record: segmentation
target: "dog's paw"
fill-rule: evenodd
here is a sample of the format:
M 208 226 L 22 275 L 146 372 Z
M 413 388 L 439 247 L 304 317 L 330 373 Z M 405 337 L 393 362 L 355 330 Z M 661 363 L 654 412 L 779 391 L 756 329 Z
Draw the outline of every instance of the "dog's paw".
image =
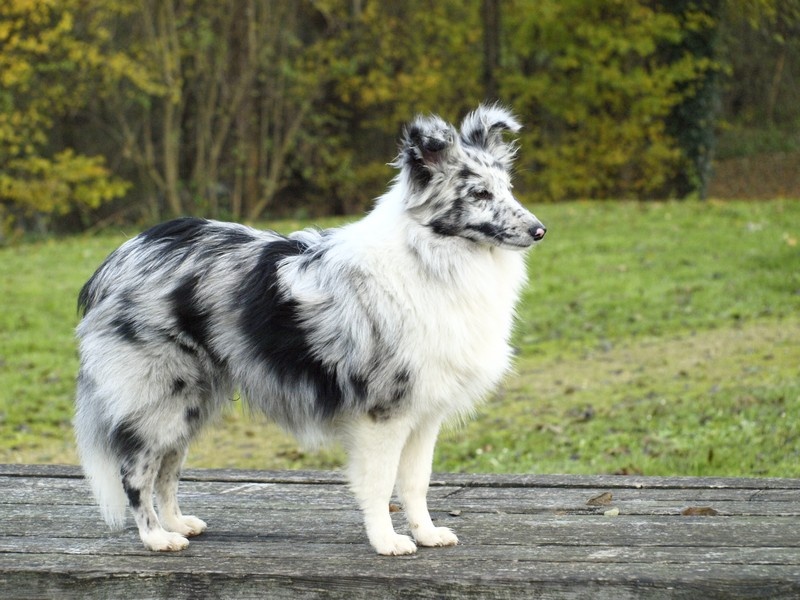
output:
M 184 549 L 189 546 L 189 541 L 183 536 L 177 533 L 166 531 L 162 529 L 157 529 L 141 535 L 142 542 L 149 550 L 161 552 L 166 552 L 179 551 Z
M 392 556 L 412 554 L 416 552 L 417 547 L 410 537 L 392 532 L 392 534 L 383 537 L 377 540 L 370 540 L 378 554 Z
M 453 531 L 445 527 L 437 527 L 433 528 L 412 530 L 416 543 L 422 546 L 431 547 L 452 546 L 458 544 L 458 538 Z
M 207 529 L 207 523 L 204 521 L 196 517 L 187 515 L 182 517 L 182 522 L 188 529 L 187 533 L 178 532 L 186 536 L 190 537 L 199 535 Z
M 207 529 L 207 524 L 202 520 L 193 516 L 184 515 L 176 519 L 167 520 L 162 518 L 162 522 L 165 528 L 169 531 L 177 533 L 185 537 L 191 537 L 199 535 Z

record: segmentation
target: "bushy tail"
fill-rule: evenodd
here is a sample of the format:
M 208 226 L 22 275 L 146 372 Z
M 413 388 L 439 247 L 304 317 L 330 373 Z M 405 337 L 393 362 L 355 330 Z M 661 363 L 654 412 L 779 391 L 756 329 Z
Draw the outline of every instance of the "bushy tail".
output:
M 101 418 L 99 399 L 94 396 L 91 387 L 82 383 L 79 375 L 76 404 L 76 413 L 74 421 L 75 433 L 80 458 L 83 469 L 105 521 L 112 530 L 120 530 L 124 528 L 128 501 L 121 482 L 119 461 L 108 445 L 109 433 L 104 427 L 105 420 Z

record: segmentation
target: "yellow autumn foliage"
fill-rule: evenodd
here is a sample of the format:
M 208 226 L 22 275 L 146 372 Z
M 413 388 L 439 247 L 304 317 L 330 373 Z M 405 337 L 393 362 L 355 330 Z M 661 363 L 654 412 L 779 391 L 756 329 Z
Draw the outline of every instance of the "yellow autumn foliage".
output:
M 0 144 L 0 221 L 5 229 L 12 226 L 16 217 L 63 214 L 76 207 L 96 208 L 104 202 L 124 194 L 130 184 L 112 175 L 106 166 L 104 156 L 83 156 L 69 147 L 59 148 L 51 143 L 51 130 L 57 119 L 85 105 L 89 81 L 108 64 L 101 48 L 76 30 L 76 15 L 84 5 L 76 0 L 43 1 L 7 0 L 0 5 Z

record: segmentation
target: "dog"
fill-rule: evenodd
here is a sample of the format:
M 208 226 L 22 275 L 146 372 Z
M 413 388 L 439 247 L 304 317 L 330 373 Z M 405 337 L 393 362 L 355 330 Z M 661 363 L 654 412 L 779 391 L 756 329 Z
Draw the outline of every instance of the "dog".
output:
M 437 116 L 419 116 L 404 127 L 396 166 L 400 171 L 369 214 L 352 224 L 325 230 L 304 230 L 285 236 L 240 225 L 187 217 L 160 224 L 134 237 L 110 254 L 81 290 L 78 298 L 80 359 L 74 424 L 81 463 L 106 522 L 113 529 L 122 529 L 130 506 L 143 544 L 152 551 L 178 551 L 206 529 L 205 521 L 181 513 L 177 499 L 178 480 L 189 444 L 203 426 L 217 417 L 238 391 L 253 409 L 263 412 L 307 445 L 339 440 L 348 454 L 347 478 L 362 513 L 369 542 L 379 555 L 411 555 L 420 546 L 449 546 L 459 543 L 451 529 L 433 526 L 426 500 L 436 439 L 443 421 L 467 415 L 499 382 L 511 363 L 509 341 L 519 294 L 526 281 L 525 251 L 543 238 L 547 229 L 512 195 L 511 170 L 518 146 L 502 136 L 521 127 L 505 107 L 482 105 L 465 117 L 458 130 Z M 412 538 L 395 532 L 388 508 L 394 489 L 402 502 Z

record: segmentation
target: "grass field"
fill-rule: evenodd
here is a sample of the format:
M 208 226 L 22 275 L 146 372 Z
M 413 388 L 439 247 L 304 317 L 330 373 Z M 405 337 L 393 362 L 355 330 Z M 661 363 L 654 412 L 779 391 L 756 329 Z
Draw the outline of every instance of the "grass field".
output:
M 529 256 L 530 283 L 520 308 L 515 344 L 519 351 L 514 373 L 468 424 L 445 432 L 437 449 L 436 470 L 465 471 L 800 476 L 800 201 L 744 203 L 571 203 L 536 207 L 536 214 L 549 226 L 546 241 Z M 76 462 L 70 423 L 77 359 L 73 337 L 77 292 L 105 255 L 135 231 L 25 243 L 0 249 L 0 462 Z M 305 452 L 272 425 L 248 417 L 240 402 L 232 402 L 222 426 L 204 435 L 193 447 L 188 465 L 270 468 L 339 466 L 341 451 Z M 266 224 L 285 231 L 308 223 L 282 222 Z

